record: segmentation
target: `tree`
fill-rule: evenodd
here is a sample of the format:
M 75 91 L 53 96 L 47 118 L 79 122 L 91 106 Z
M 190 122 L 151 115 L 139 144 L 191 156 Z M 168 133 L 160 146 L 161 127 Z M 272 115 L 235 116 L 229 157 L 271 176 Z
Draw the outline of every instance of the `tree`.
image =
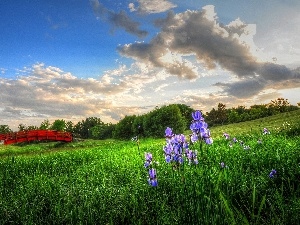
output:
M 146 115 L 144 120 L 143 123 L 143 128 L 146 136 L 156 137 L 160 137 L 164 136 L 165 129 L 168 127 L 172 128 L 174 133 L 182 133 L 185 131 L 187 124 L 186 126 L 186 121 L 184 117 L 183 117 L 179 108 L 177 105 L 169 105 L 167 106 L 162 106 L 161 108 L 157 108 Z
M 8 125 L 0 125 L 0 134 L 4 134 L 13 132 L 9 127 Z
M 179 108 L 181 113 L 185 120 L 186 124 L 186 129 L 189 129 L 190 127 L 191 122 L 192 118 L 192 114 L 195 110 L 191 108 L 191 107 L 184 104 L 176 104 Z
M 65 125 L 65 130 L 66 132 L 70 132 L 73 133 L 74 126 L 72 121 L 67 121 Z
M 145 136 L 144 131 L 143 125 L 145 117 L 145 115 L 140 115 L 136 116 L 134 120 L 132 125 L 132 129 L 134 136 L 139 135 L 141 138 L 141 136 Z
M 131 116 L 126 116 L 116 124 L 115 128 L 113 132 L 113 137 L 117 139 L 131 139 L 134 135 L 135 137 L 132 127 L 133 127 L 133 123 L 136 117 L 135 115 Z
M 27 126 L 26 125 L 21 123 L 21 124 L 18 125 L 19 132 L 20 131 L 26 131 L 27 130 Z
M 233 109 L 230 109 L 228 113 L 228 121 L 229 123 L 233 123 L 240 122 L 240 118 L 238 113 Z
M 58 120 L 55 120 L 52 124 L 50 128 L 51 130 L 64 131 L 65 131 L 66 127 L 66 123 L 65 120 L 61 119 L 56 119 Z
M 94 126 L 101 125 L 103 125 L 103 123 L 100 118 L 94 117 L 88 117 L 90 118 L 86 118 L 86 119 L 79 122 L 74 126 L 73 131 L 75 134 L 76 135 L 82 138 L 88 138 L 92 137 L 91 130 Z
M 284 112 L 288 111 L 287 109 L 289 108 L 290 104 L 288 101 L 288 99 L 280 98 L 276 98 L 278 99 L 273 100 L 268 104 L 269 108 L 274 109 L 276 110 L 274 111 L 280 112 Z
M 44 130 L 48 130 L 49 129 L 51 125 L 48 119 L 45 119 L 41 124 L 39 128 L 39 129 Z
M 218 103 L 218 106 L 217 111 L 214 107 L 210 112 L 206 113 L 206 117 L 207 123 L 211 126 L 217 124 L 221 124 L 223 125 L 228 119 L 227 111 L 226 109 L 226 105 L 222 103 Z
M 105 139 L 112 138 L 112 135 L 115 125 L 111 124 L 112 123 L 106 124 L 103 123 L 102 125 L 97 125 L 93 127 L 90 129 L 92 138 L 94 139 L 98 139 L 102 140 Z

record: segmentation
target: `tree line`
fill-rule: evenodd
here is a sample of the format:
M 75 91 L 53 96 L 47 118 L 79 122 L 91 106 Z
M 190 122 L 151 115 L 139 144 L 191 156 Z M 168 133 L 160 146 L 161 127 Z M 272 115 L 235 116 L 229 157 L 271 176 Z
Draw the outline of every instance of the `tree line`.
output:
M 94 117 L 89 117 L 75 124 L 71 121 L 66 121 L 62 119 L 58 119 L 51 123 L 46 119 L 38 126 L 27 126 L 24 124 L 19 124 L 18 129 L 20 131 L 44 129 L 45 130 L 54 130 L 71 132 L 75 138 L 90 139 L 107 139 L 111 138 L 118 139 L 130 139 L 138 135 L 144 137 L 163 137 L 166 127 L 172 127 L 174 133 L 182 133 L 186 130 L 188 130 L 192 119 L 191 114 L 196 110 L 189 106 L 182 104 L 172 104 L 160 107 L 156 107 L 150 112 L 140 115 L 127 115 L 116 124 L 108 123 L 104 123 L 100 118 Z M 227 124 L 251 120 L 269 116 L 283 112 L 293 111 L 299 109 L 300 103 L 296 106 L 290 104 L 287 99 L 281 98 L 276 99 L 267 104 L 253 105 L 248 108 L 244 106 L 240 106 L 227 109 L 225 104 L 221 103 L 218 103 L 217 108 L 205 113 L 202 112 L 206 121 L 210 127 L 214 126 Z M 8 133 L 12 132 L 8 125 L 0 125 L 0 133 Z

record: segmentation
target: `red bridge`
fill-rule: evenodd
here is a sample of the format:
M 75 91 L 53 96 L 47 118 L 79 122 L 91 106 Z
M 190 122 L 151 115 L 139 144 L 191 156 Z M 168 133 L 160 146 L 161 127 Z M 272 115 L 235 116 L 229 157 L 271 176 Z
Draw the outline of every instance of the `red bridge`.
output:
M 69 132 L 58 131 L 52 130 L 30 130 L 28 131 L 22 131 L 4 134 L 0 134 L 0 144 L 4 144 L 4 145 L 17 143 L 35 141 L 43 140 L 58 141 L 71 142 L 73 139 L 72 134 Z

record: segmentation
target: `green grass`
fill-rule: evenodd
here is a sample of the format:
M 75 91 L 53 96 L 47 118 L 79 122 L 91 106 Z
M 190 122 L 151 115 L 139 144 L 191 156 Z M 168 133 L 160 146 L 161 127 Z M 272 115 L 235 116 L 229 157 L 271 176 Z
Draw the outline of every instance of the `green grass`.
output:
M 300 109 L 293 111 L 284 113 L 280 113 L 276 115 L 255 120 L 226 125 L 220 126 L 216 126 L 211 128 L 211 132 L 216 136 L 222 136 L 223 132 L 226 132 L 231 134 L 232 135 L 246 134 L 256 132 L 261 132 L 265 126 L 266 127 L 273 131 L 278 131 L 284 129 L 288 129 L 292 127 L 293 126 L 300 126 Z
M 212 128 L 214 143 L 203 148 L 203 154 L 198 165 L 185 165 L 174 171 L 165 161 L 162 149 L 165 143 L 164 139 L 142 139 L 138 148 L 136 142 L 115 140 L 74 142 L 65 144 L 51 143 L 39 143 L 14 146 L 0 146 L 0 224 L 193 224 L 298 224 L 298 216 L 300 209 L 300 169 L 299 113 L 283 114 L 260 120 Z M 160 162 L 156 165 L 158 180 L 158 187 L 152 187 L 148 185 L 147 171 L 144 167 L 144 152 L 151 152 L 155 161 Z M 238 142 L 229 147 L 229 141 L 222 137 L 223 131 L 228 133 L 252 148 L 245 151 Z M 271 129 L 271 135 L 261 135 L 263 126 Z M 277 169 L 276 178 L 269 178 L 269 174 L 272 169 Z M 227 167 L 222 169 L 219 162 L 224 162 Z M 285 121 L 290 122 L 289 126 L 281 126 Z M 262 144 L 257 143 L 258 138 L 262 140 Z

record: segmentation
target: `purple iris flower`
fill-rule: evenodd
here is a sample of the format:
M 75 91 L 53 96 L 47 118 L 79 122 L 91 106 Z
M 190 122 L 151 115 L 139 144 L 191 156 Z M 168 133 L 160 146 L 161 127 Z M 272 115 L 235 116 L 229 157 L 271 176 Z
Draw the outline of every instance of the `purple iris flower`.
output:
M 157 179 L 148 179 L 149 186 L 150 185 L 153 187 L 159 186 L 158 185 Z
M 193 143 L 197 141 L 198 141 L 199 137 L 198 139 L 198 134 L 197 136 L 194 132 L 191 137 L 191 142 L 193 142 Z
M 152 154 L 150 153 L 145 153 L 145 160 L 144 167 L 147 168 L 152 164 Z
M 196 121 L 200 121 L 202 118 L 202 113 L 198 110 L 192 113 L 193 120 L 194 119 Z
M 149 169 L 149 178 L 152 179 L 156 178 L 156 170 L 154 168 L 150 168 L 152 169 Z
M 172 155 L 166 155 L 165 157 L 165 161 L 168 163 L 170 163 L 172 159 L 171 156 Z
M 167 127 L 165 131 L 165 136 L 169 138 L 171 138 L 173 136 L 172 129 L 169 127 Z
M 150 161 L 151 163 L 152 159 L 152 154 L 150 153 L 145 153 L 145 159 L 146 161 Z
M 205 140 L 206 144 L 212 144 L 213 143 L 213 139 L 211 138 L 206 138 Z
M 277 172 L 275 169 L 272 169 L 272 170 L 269 175 L 270 178 L 274 178 Z
M 147 160 L 144 164 L 144 167 L 147 168 L 151 165 L 150 164 Z
M 173 149 L 171 144 L 169 143 L 167 143 L 165 147 L 164 145 L 164 148 L 163 148 L 166 155 L 171 155 Z
M 154 186 L 152 187 L 156 187 L 158 185 L 156 171 L 154 168 L 151 168 L 149 171 L 149 177 L 148 181 L 149 185 Z

